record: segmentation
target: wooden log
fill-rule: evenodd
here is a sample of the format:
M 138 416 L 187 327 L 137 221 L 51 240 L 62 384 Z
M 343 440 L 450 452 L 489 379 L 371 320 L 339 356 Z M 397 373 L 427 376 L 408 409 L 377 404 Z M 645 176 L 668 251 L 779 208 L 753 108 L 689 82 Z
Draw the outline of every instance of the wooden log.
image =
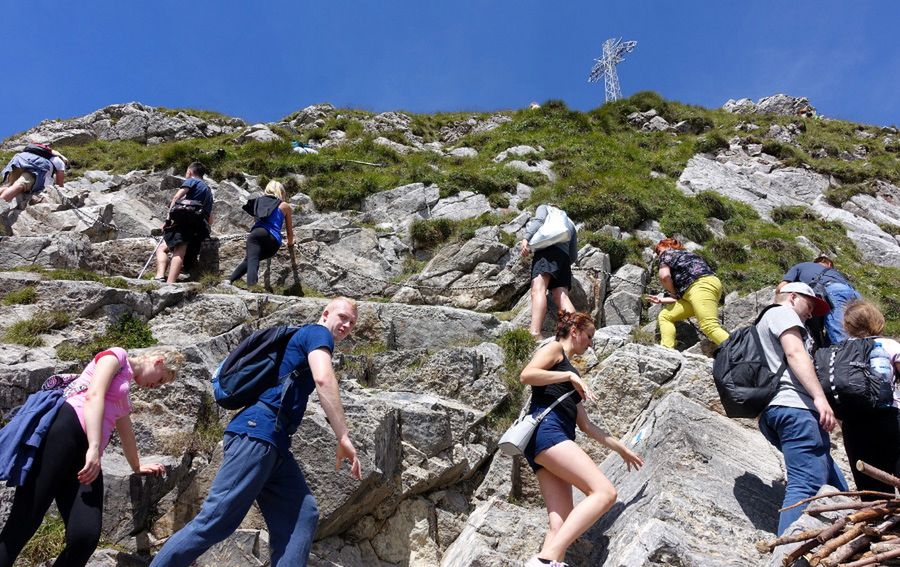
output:
M 900 548 L 898 548 L 893 550 L 874 554 L 873 556 L 848 563 L 842 563 L 840 567 L 864 567 L 870 565 L 875 565 L 888 560 L 896 558 L 900 558 Z
M 865 490 L 863 491 L 849 491 L 833 492 L 815 496 L 801 500 L 792 505 L 779 509 L 778 512 L 782 512 L 805 504 L 820 499 L 835 496 L 875 496 L 888 499 L 895 498 L 895 494 L 886 492 Z
M 863 533 L 864 524 L 856 524 L 845 532 L 834 538 L 824 543 L 812 556 L 809 561 L 811 566 L 815 567 L 842 546 L 864 534 Z
M 849 522 L 854 523 L 859 523 L 883 517 L 896 511 L 896 509 L 892 507 L 882 506 L 876 506 L 871 508 L 867 508 L 854 513 L 847 516 Z
M 872 505 L 885 505 L 900 506 L 900 501 L 893 505 L 890 501 L 884 500 L 877 500 L 879 501 L 861 502 L 852 502 L 832 504 L 816 506 L 809 506 L 805 511 L 806 514 L 817 514 L 827 512 L 845 510 L 856 510 L 868 507 Z
M 821 529 L 809 530 L 785 536 L 781 536 L 770 540 L 761 540 L 756 543 L 757 550 L 761 553 L 771 552 L 777 546 L 805 541 L 814 538 L 826 528 L 819 528 Z
M 857 553 L 867 548 L 872 541 L 874 537 L 866 535 L 861 535 L 838 548 L 828 557 L 823 560 L 819 563 L 825 567 L 836 567 L 843 562 Z M 876 529 L 879 534 L 887 531 L 895 525 L 900 522 L 900 516 L 895 516 L 878 525 Z
M 887 484 L 896 488 L 900 488 L 900 478 L 897 477 L 887 472 L 870 465 L 861 460 L 857 460 L 856 465 L 855 464 L 857 470 L 862 473 L 885 484 Z
M 830 526 L 824 529 L 814 538 L 800 545 L 783 558 L 783 566 L 788 567 L 801 557 L 823 543 L 831 539 L 841 532 L 848 522 L 847 518 L 845 517 L 838 520 Z
M 900 549 L 900 541 L 886 542 L 883 541 L 879 542 L 871 543 L 870 550 L 876 553 L 881 553 L 897 549 Z

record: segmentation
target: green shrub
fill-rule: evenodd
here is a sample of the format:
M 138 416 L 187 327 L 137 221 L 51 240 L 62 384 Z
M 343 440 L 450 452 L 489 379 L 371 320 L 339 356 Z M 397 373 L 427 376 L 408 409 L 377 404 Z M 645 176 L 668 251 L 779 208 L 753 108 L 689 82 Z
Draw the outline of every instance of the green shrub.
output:
M 729 148 L 729 143 L 721 133 L 717 131 L 713 131 L 698 139 L 695 143 L 694 148 L 698 153 L 715 154 L 720 150 Z
M 790 221 L 816 221 L 819 217 L 811 210 L 805 206 L 779 206 L 772 210 L 771 215 L 774 222 L 781 224 Z
M 708 247 L 710 256 L 722 262 L 741 264 L 747 262 L 749 258 L 749 252 L 740 242 L 730 239 L 720 239 L 715 241 Z
M 109 325 L 103 334 L 97 335 L 87 342 L 80 344 L 74 344 L 68 341 L 62 343 L 56 347 L 56 356 L 62 360 L 75 360 L 82 363 L 88 363 L 96 353 L 116 345 L 126 350 L 148 347 L 157 344 L 157 340 L 153 336 L 148 324 L 132 313 L 125 313 L 115 322 Z
M 871 184 L 865 183 L 858 183 L 829 187 L 825 193 L 825 198 L 827 202 L 836 207 L 840 207 L 854 196 L 861 194 L 875 196 L 877 192 Z
M 493 208 L 508 208 L 510 204 L 510 200 L 508 195 L 503 193 L 494 193 L 489 196 L 488 200 L 490 204 Z
M 706 217 L 714 217 L 723 221 L 726 221 L 735 215 L 735 207 L 724 197 L 719 194 L 712 191 L 703 191 L 693 197 L 704 211 Z
M 497 342 L 504 349 L 505 364 L 508 371 L 516 371 L 530 359 L 535 345 L 535 341 L 528 330 L 523 328 L 516 328 L 507 331 L 500 335 Z
M 33 304 L 37 299 L 37 292 L 35 286 L 27 286 L 17 290 L 11 291 L 4 295 L 2 302 L 4 306 L 16 305 Z
M 748 223 L 746 219 L 742 217 L 734 217 L 724 222 L 723 229 L 727 235 L 732 235 L 741 233 L 747 230 L 748 226 Z
M 444 242 L 450 237 L 453 231 L 453 224 L 447 219 L 427 219 L 429 220 L 414 221 L 410 227 L 410 234 L 415 243 L 420 247 L 426 249 L 431 249 Z
M 698 210 L 684 209 L 674 209 L 666 212 L 660 220 L 660 230 L 669 236 L 677 234 L 695 242 L 701 243 L 713 237 L 705 218 Z
M 10 326 L 4 334 L 3 342 L 23 345 L 30 347 L 38 347 L 44 344 L 40 335 L 66 326 L 70 321 L 69 315 L 62 311 L 45 311 L 37 314 L 30 319 L 17 322 Z
M 631 249 L 627 243 L 603 232 L 587 232 L 579 236 L 579 238 L 598 248 L 609 256 L 612 271 L 616 270 L 620 267 L 625 264 Z

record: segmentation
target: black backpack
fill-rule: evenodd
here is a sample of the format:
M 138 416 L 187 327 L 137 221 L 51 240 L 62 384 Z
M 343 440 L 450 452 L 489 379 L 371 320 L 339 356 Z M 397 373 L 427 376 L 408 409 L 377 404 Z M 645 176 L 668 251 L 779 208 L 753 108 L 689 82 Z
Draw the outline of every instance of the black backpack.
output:
M 716 387 L 727 416 L 734 418 L 755 418 L 763 411 L 777 392 L 779 379 L 787 364 L 785 360 L 776 373 L 771 372 L 767 363 L 756 326 L 768 310 L 779 305 L 775 304 L 766 307 L 760 313 L 753 324 L 736 330 L 717 348 L 714 354 L 713 375 Z
M 53 157 L 53 153 L 50 147 L 42 144 L 32 143 L 25 146 L 23 152 L 34 154 L 49 160 Z
M 871 371 L 869 364 L 869 358 L 875 344 L 876 338 L 852 338 L 840 343 L 817 350 L 814 356 L 815 367 L 820 383 L 836 417 L 840 419 L 857 416 L 871 411 L 878 407 L 886 407 L 892 404 L 893 397 L 892 384 L 886 383 Z
M 184 199 L 178 199 L 169 211 L 169 217 L 174 224 L 182 227 L 202 225 L 205 218 L 203 211 L 203 201 Z
M 287 386 L 294 372 L 279 377 L 278 373 L 287 345 L 293 335 L 303 327 L 278 326 L 256 331 L 240 343 L 219 366 L 212 376 L 213 391 L 216 402 L 225 409 L 239 409 L 254 404 L 264 391 L 280 383 Z M 285 387 L 282 392 L 282 398 L 289 388 Z

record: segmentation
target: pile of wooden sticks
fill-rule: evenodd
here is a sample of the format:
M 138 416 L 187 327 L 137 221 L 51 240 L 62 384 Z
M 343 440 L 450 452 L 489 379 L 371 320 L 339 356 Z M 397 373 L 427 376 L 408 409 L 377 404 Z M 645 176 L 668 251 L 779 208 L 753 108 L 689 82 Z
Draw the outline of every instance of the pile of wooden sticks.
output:
M 800 502 L 786 509 L 802 505 L 817 499 L 836 496 L 848 496 L 878 498 L 870 501 L 851 500 L 843 503 L 807 506 L 805 514 L 818 515 L 826 512 L 847 511 L 845 515 L 824 528 L 805 531 L 758 542 L 757 547 L 760 552 L 771 552 L 777 546 L 799 543 L 797 547 L 784 557 L 783 563 L 784 567 L 791 567 L 799 559 L 804 556 L 812 567 L 854 567 L 900 565 L 900 500 L 895 494 L 871 491 L 826 493 Z M 888 485 L 900 488 L 900 478 L 858 460 L 856 466 L 857 470 Z

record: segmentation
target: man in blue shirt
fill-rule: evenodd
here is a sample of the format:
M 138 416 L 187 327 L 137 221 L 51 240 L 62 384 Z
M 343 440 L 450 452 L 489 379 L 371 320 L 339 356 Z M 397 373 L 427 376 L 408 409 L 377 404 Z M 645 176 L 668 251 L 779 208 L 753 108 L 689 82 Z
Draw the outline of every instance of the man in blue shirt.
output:
M 209 236 L 213 203 L 212 191 L 203 179 L 207 172 L 206 167 L 200 162 L 193 162 L 188 166 L 183 183 L 172 199 L 169 209 L 170 215 L 163 227 L 164 246 L 158 246 L 156 253 L 156 273 L 155 280 L 161 282 L 176 283 L 183 267 L 194 263 L 199 255 L 201 242 Z M 171 217 L 173 207 L 182 199 L 203 204 L 196 219 L 173 221 Z M 172 256 L 167 279 L 165 278 L 169 252 Z
M 337 439 L 336 470 L 347 460 L 350 464 L 350 475 L 361 480 L 361 466 L 350 438 L 332 365 L 333 346 L 349 334 L 358 318 L 355 301 L 337 297 L 326 306 L 318 323 L 301 327 L 288 342 L 278 375 L 294 372 L 294 376 L 284 397 L 281 385 L 272 387 L 261 395 L 257 403 L 246 408 L 235 416 L 225 430 L 223 462 L 198 515 L 169 539 L 153 560 L 151 567 L 187 566 L 213 545 L 229 536 L 240 524 L 253 502 L 257 502 L 268 527 L 272 567 L 306 566 L 318 519 L 318 509 L 299 466 L 290 451 L 290 436 L 297 429 L 304 414 L 309 396 L 314 389 Z
M 785 274 L 776 289 L 776 293 L 781 291 L 784 286 L 792 282 L 801 282 L 807 284 L 815 290 L 824 288 L 824 299 L 829 303 L 831 310 L 823 317 L 813 317 L 807 324 L 818 347 L 827 346 L 838 343 L 847 339 L 847 334 L 843 327 L 843 315 L 846 304 L 855 299 L 859 299 L 860 295 L 852 286 L 846 276 L 834 268 L 833 262 L 829 256 L 822 254 L 812 262 L 802 262 L 791 267 Z

